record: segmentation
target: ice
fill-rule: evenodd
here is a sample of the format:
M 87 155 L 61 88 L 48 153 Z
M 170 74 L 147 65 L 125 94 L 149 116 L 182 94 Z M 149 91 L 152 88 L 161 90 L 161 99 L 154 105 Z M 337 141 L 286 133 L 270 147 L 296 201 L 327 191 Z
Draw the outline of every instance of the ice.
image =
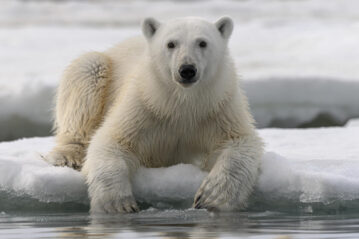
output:
M 294 210 L 306 206 L 314 207 L 319 204 L 324 208 L 329 205 L 338 204 L 345 207 L 359 209 L 359 177 L 359 152 L 358 143 L 359 127 L 327 128 L 301 130 L 267 129 L 259 130 L 260 135 L 264 138 L 266 145 L 266 152 L 263 158 L 260 178 L 250 205 L 250 210 L 260 208 L 284 210 L 290 208 Z M 60 208 L 67 203 L 75 203 L 83 205 L 89 205 L 83 176 L 78 172 L 68 168 L 51 166 L 41 160 L 41 155 L 45 154 L 53 147 L 54 142 L 52 137 L 16 140 L 12 142 L 0 143 L 0 202 L 0 211 L 7 211 L 16 201 L 23 200 L 38 202 L 33 210 L 48 208 L 50 203 L 58 203 Z M 143 205 L 150 205 L 160 208 L 182 208 L 190 207 L 195 193 L 204 178 L 207 174 L 195 166 L 181 164 L 170 167 L 150 169 L 146 168 L 141 168 L 133 179 L 135 198 Z M 286 207 L 282 205 L 291 205 Z
M 202 181 L 207 174 L 207 173 L 200 171 L 198 167 L 187 164 L 180 164 L 167 168 L 159 168 L 155 169 L 141 168 L 137 174 L 136 178 L 134 180 L 134 191 L 137 200 L 144 202 L 150 201 L 152 205 L 159 207 L 167 207 L 174 204 L 174 203 L 179 206 L 188 204 L 188 200 L 191 203 L 194 196 Z
M 359 125 L 359 119 L 351 119 L 347 122 L 346 127 L 358 127 Z
M 28 195 L 29 197 L 37 199 L 43 202 L 83 202 L 87 197 L 87 189 L 85 185 L 83 176 L 78 172 L 66 167 L 50 167 L 45 161 L 41 160 L 41 155 L 49 151 L 53 145 L 53 138 L 34 138 L 30 139 L 24 139 L 12 142 L 0 143 L 0 186 L 1 190 L 13 193 L 16 196 Z
M 275 198 L 297 196 L 296 200 L 303 203 L 312 202 L 320 202 L 328 204 L 334 201 L 349 200 L 355 200 L 359 199 L 359 177 L 358 173 L 359 167 L 359 149 L 357 146 L 359 142 L 358 134 L 359 130 L 356 128 L 321 128 L 319 129 L 297 130 L 290 130 L 268 129 L 260 131 L 266 142 L 266 149 L 272 153 L 267 153 L 263 160 L 262 171 L 263 172 L 259 181 L 259 190 L 270 197 Z
M 329 126 L 332 124 L 344 124 L 348 119 L 357 117 L 359 113 L 359 95 L 356 93 L 359 92 L 359 82 L 349 82 L 332 79 L 306 78 L 299 78 L 295 79 L 287 78 L 275 78 L 271 79 L 267 79 L 251 81 L 244 81 L 243 84 L 249 99 L 251 109 L 259 127 L 275 126 L 276 127 Z

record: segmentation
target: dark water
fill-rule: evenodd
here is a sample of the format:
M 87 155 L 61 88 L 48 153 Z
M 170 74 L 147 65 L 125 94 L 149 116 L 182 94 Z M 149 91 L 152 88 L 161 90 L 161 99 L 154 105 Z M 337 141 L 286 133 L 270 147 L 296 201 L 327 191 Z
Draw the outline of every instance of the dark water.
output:
M 359 238 L 359 214 L 315 215 L 278 213 L 274 212 L 248 212 L 215 214 L 202 210 L 166 210 L 148 209 L 137 214 L 112 216 L 99 216 L 95 217 L 85 213 L 45 214 L 0 214 L 0 238 L 279 238 L 283 239 L 288 238 Z

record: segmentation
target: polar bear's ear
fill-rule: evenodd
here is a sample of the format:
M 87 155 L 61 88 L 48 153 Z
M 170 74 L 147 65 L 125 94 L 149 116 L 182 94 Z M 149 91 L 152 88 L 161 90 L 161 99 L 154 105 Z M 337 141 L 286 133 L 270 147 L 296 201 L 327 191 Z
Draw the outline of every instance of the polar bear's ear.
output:
M 156 32 L 160 26 L 161 24 L 156 19 L 152 18 L 146 18 L 142 23 L 142 31 L 145 37 L 148 39 L 152 38 L 152 37 Z
M 215 25 L 219 31 L 223 38 L 228 39 L 230 37 L 233 30 L 233 22 L 231 18 L 227 17 L 221 17 L 215 24 Z

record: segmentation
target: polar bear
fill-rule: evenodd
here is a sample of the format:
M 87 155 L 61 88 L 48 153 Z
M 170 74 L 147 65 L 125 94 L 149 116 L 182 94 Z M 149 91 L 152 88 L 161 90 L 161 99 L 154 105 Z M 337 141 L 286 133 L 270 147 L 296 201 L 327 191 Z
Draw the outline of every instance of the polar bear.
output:
M 244 207 L 257 179 L 263 149 L 262 142 L 255 129 L 246 98 L 239 85 L 239 80 L 227 46 L 233 27 L 233 21 L 228 17 L 222 17 L 214 24 L 199 18 L 187 17 L 161 23 L 153 18 L 148 18 L 143 21 L 142 27 L 143 37 L 132 38 L 102 53 L 96 52 L 87 53 L 71 63 L 65 72 L 57 93 L 55 128 L 57 144 L 46 158 L 53 165 L 67 166 L 82 170 L 86 177 L 91 205 L 91 212 L 120 213 L 137 212 L 139 209 L 133 196 L 131 185 L 131 178 L 139 167 L 166 167 L 181 163 L 189 163 L 194 164 L 209 172 L 195 195 L 193 207 L 214 210 L 236 210 Z

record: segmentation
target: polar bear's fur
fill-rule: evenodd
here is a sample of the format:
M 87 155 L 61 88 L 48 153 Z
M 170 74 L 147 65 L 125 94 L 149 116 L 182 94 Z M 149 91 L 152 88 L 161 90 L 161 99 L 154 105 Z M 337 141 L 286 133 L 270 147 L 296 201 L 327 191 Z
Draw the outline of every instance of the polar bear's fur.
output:
M 262 143 L 255 130 L 246 97 L 239 87 L 239 82 L 232 59 L 229 55 L 227 45 L 233 26 L 231 19 L 224 17 L 213 24 L 198 18 L 181 18 L 163 24 L 151 18 L 145 20 L 142 29 L 144 37 L 130 39 L 103 53 L 94 52 L 83 55 L 72 63 L 66 71 L 58 89 L 56 112 L 56 133 L 57 145 L 47 157 L 47 160 L 56 165 L 65 165 L 82 170 L 87 180 L 92 212 L 102 212 L 113 213 L 139 211 L 132 193 L 131 178 L 139 166 L 152 167 L 165 167 L 180 163 L 192 163 L 209 172 L 195 196 L 194 207 L 218 210 L 233 210 L 241 208 L 245 205 L 256 181 L 262 153 Z M 184 64 L 192 64 L 197 68 L 196 82 L 189 84 L 182 84 L 179 69 Z M 174 47 L 168 46 L 171 41 Z

